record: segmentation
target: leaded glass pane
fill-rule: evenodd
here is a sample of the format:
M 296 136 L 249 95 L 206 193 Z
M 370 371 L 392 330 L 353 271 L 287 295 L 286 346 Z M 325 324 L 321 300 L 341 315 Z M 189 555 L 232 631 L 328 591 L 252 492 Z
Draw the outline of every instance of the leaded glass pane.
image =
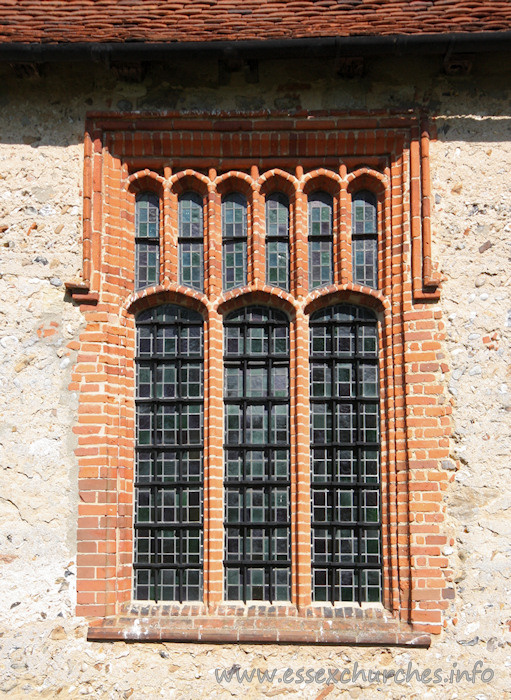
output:
M 246 394 L 248 398 L 264 397 L 267 393 L 268 389 L 267 384 L 268 381 L 267 376 L 267 370 L 265 366 L 261 367 L 256 366 L 247 369 L 246 376 Z
M 361 530 L 361 536 L 360 540 L 361 544 L 361 558 L 364 563 L 377 564 L 380 562 L 381 550 L 380 533 L 378 528 L 365 528 Z
M 330 598 L 330 592 L 333 586 L 329 585 L 330 573 L 328 568 L 322 568 L 319 564 L 312 569 L 312 585 L 314 593 L 314 602 L 328 602 Z
M 266 356 L 268 352 L 268 337 L 264 327 L 260 325 L 256 325 L 248 328 L 246 334 L 246 353 L 250 355 L 262 355 Z
M 161 356 L 171 355 L 178 352 L 178 332 L 177 327 L 171 326 L 160 326 L 157 327 L 155 336 L 152 344 L 155 350 L 156 355 Z
M 274 569 L 272 573 L 273 573 L 272 587 L 274 592 L 275 601 L 286 601 L 289 599 L 290 581 L 291 573 L 289 569 Z M 289 549 L 289 545 L 287 545 L 287 549 Z
M 312 439 L 314 443 L 319 445 L 323 444 L 327 444 L 331 442 L 333 438 L 332 432 L 333 420 L 333 416 L 330 408 L 330 404 L 326 403 L 317 403 L 315 402 L 311 404 L 311 421 Z
M 135 533 L 134 540 L 134 597 L 141 600 L 195 601 L 202 599 L 202 504 L 203 498 L 202 453 L 203 431 L 203 364 L 202 360 L 203 324 L 201 316 L 195 312 L 168 304 L 141 312 L 137 318 L 137 341 L 136 374 L 137 378 L 136 411 Z
M 138 290 L 151 285 L 159 284 L 159 197 L 151 191 L 137 195 L 135 206 L 135 289 Z
M 243 442 L 243 432 L 242 419 L 243 415 L 241 406 L 236 405 L 227 405 L 225 415 L 225 443 L 229 445 L 238 445 Z
M 184 238 L 203 239 L 203 201 L 201 196 L 195 192 L 191 191 L 183 194 L 179 197 L 179 235 Z
M 357 459 L 358 451 L 355 449 L 346 449 L 343 448 L 335 450 L 335 474 L 334 479 L 340 481 L 349 482 L 357 480 L 358 476 L 358 464 Z
M 309 285 L 310 289 L 333 283 L 333 199 L 327 192 L 317 192 L 309 196 L 308 206 L 309 248 Z
M 374 569 L 372 570 L 369 569 L 365 570 L 361 570 L 360 574 L 361 578 L 361 587 L 364 600 L 371 602 L 378 602 L 381 600 L 382 578 L 382 573 L 381 569 Z
M 266 406 L 262 405 L 247 405 L 245 411 L 245 442 L 249 444 L 264 444 L 267 442 L 268 428 L 268 410 Z
M 352 204 L 352 268 L 353 282 L 373 288 L 378 288 L 378 245 L 377 212 L 376 198 L 374 194 L 368 191 L 360 191 L 353 195 Z
M 335 394 L 340 397 L 347 397 L 351 398 L 355 396 L 355 391 L 356 391 L 354 382 L 355 378 L 354 367 L 349 363 L 340 362 L 336 364 L 334 371 Z
M 224 393 L 225 409 L 225 594 L 228 600 L 290 600 L 290 555 L 289 378 L 289 323 L 282 312 L 263 307 L 248 307 L 231 313 L 225 320 Z
M 240 193 L 232 193 L 225 196 L 222 201 L 222 225 L 223 247 L 223 286 L 225 290 L 245 285 L 247 280 L 247 202 L 245 196 Z
M 359 328 L 359 331 L 357 341 L 357 352 L 366 356 L 371 356 L 376 357 L 378 353 L 378 339 L 377 330 L 374 325 L 364 325 Z
M 276 397 L 286 397 L 289 393 L 289 372 L 288 367 L 277 365 L 272 368 L 271 379 L 271 394 Z
M 225 594 L 227 600 L 243 600 L 245 592 L 242 580 L 242 570 L 231 566 L 225 568 Z M 233 540 L 231 532 L 227 530 L 226 535 L 227 547 L 229 547 Z
M 289 290 L 289 199 L 282 193 L 273 193 L 266 198 L 266 278 L 267 284 Z
M 179 197 L 179 222 L 178 239 L 179 261 L 179 278 L 181 284 L 203 292 L 204 268 L 203 219 L 203 201 L 201 196 L 195 192 L 187 192 Z
M 253 481 L 263 480 L 268 473 L 268 456 L 265 450 L 247 450 L 245 454 L 245 476 L 248 480 Z
M 180 456 L 183 460 L 183 456 L 189 454 L 174 450 L 164 449 L 157 452 L 155 457 L 156 469 L 154 476 L 154 481 L 173 481 L 178 480 L 180 468 Z M 200 477 L 200 461 L 201 455 L 200 451 L 197 451 L 196 458 L 198 462 L 199 474 Z
M 362 396 L 366 398 L 378 398 L 378 378 L 377 367 L 373 364 L 366 364 L 360 363 L 359 368 L 359 379 L 360 385 L 359 390 Z
M 241 368 L 235 367 L 226 367 L 224 377 L 224 390 L 227 398 L 242 397 L 243 395 L 243 372 Z
M 272 407 L 271 418 L 271 423 L 270 442 L 277 444 L 286 444 L 289 440 L 289 407 L 286 405 L 275 405 Z
M 378 335 L 376 318 L 371 311 L 345 303 L 318 311 L 310 318 L 311 471 L 312 555 L 312 580 L 314 601 L 333 602 L 337 601 L 364 602 L 381 600 L 381 516 L 379 470 Z
M 155 240 L 154 242 L 146 243 L 147 242 L 136 243 L 136 290 L 149 286 L 158 284 L 159 278 L 159 241 Z

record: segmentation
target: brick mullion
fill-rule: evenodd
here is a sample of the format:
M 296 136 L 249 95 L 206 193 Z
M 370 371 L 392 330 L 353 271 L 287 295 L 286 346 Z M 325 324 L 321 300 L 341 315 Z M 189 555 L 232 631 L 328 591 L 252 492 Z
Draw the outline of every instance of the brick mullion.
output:
M 289 293 L 294 296 L 296 295 L 295 287 L 296 279 L 295 267 L 296 263 L 295 238 L 296 226 L 296 203 L 297 183 L 294 179 L 292 191 L 289 192 L 289 250 Z M 265 246 L 266 244 L 266 229 L 265 231 Z M 266 249 L 265 251 L 265 265 L 266 263 Z
M 293 552 L 293 601 L 300 609 L 311 604 L 311 531 L 310 508 L 310 442 L 309 423 L 310 419 L 309 396 L 309 330 L 308 317 L 298 309 L 292 331 L 291 364 L 294 380 L 291 384 L 291 444 L 294 448 L 291 466 L 291 495 Z
M 340 284 L 346 284 L 352 281 L 351 244 L 350 209 L 350 197 L 348 193 L 346 180 L 347 170 L 346 166 L 342 164 L 339 170 L 340 177 L 342 178 L 340 190 L 340 217 L 339 254 L 338 279 Z
M 341 209 L 342 184 L 341 188 L 337 188 L 333 195 L 333 225 L 332 229 L 333 237 L 333 269 L 332 280 L 335 285 L 339 285 L 341 282 L 342 271 L 341 270 L 342 263 L 341 248 L 341 227 L 344 223 L 341 215 L 342 207 Z
M 171 217 L 171 190 L 169 182 L 172 172 L 170 168 L 165 168 L 165 180 L 161 189 L 160 212 L 160 282 L 166 278 L 170 278 L 170 271 L 171 267 L 170 263 L 171 235 L 172 222 Z
M 386 186 L 383 191 L 377 194 L 377 266 L 377 274 L 378 288 L 382 290 L 383 286 L 384 269 L 385 245 L 386 228 L 385 224 L 386 222 L 385 215 L 388 190 Z
M 252 242 L 246 254 L 252 253 L 251 257 L 252 261 L 252 275 L 248 279 L 249 284 L 254 284 L 259 288 L 266 283 L 266 278 L 265 261 L 266 257 L 265 252 L 265 198 L 260 192 L 258 188 L 253 187 L 252 196 L 252 229 L 251 236 L 249 230 L 249 238 Z
M 221 219 L 221 197 L 213 182 L 208 190 L 208 247 L 205 252 L 208 263 L 206 264 L 208 283 L 206 288 L 209 298 L 213 298 L 220 294 L 222 289 L 222 242 Z
M 294 219 L 294 250 L 292 255 L 293 263 L 292 268 L 295 293 L 298 298 L 306 296 L 308 292 L 308 249 L 307 226 L 307 197 L 300 186 L 295 196 Z
M 177 242 L 178 232 L 178 195 L 173 189 L 165 187 L 164 192 L 164 207 L 165 217 L 164 240 L 164 277 L 168 277 L 172 281 L 178 281 L 178 246 Z
M 204 389 L 203 394 L 203 451 L 202 466 L 203 500 L 202 505 L 203 511 L 202 515 L 203 533 L 203 601 L 207 603 L 209 584 L 209 541 L 210 537 L 209 526 L 209 492 L 208 488 L 209 480 L 210 446 L 210 434 L 208 428 L 210 417 L 210 365 L 209 361 L 210 355 L 210 325 L 206 317 L 203 329 L 203 385 Z
M 206 603 L 211 609 L 221 602 L 223 593 L 223 512 L 223 436 L 224 432 L 223 421 L 223 325 L 221 315 L 216 311 L 210 310 L 208 318 L 207 347 L 206 356 L 209 368 L 207 379 L 208 385 L 206 390 L 208 423 L 206 427 L 207 437 L 208 461 L 204 463 L 204 537 L 208 539 L 207 558 L 205 565 L 205 574 L 207 571 L 207 581 L 205 578 Z
M 209 291 L 210 260 L 209 255 L 212 238 L 210 232 L 210 225 L 211 223 L 209 213 L 210 209 L 209 196 L 209 190 L 208 188 L 204 194 L 203 192 L 203 206 L 202 208 L 203 216 L 203 290 L 204 294 L 208 295 Z
M 255 206 L 254 197 L 256 193 L 253 180 L 247 176 L 249 183 L 248 191 L 244 187 L 238 190 L 244 193 L 247 199 L 247 229 L 246 252 L 246 284 L 249 286 L 254 285 L 256 278 L 256 272 L 254 268 L 254 257 L 259 255 L 259 250 L 253 237 L 257 216 Z M 246 183 L 242 180 L 238 185 L 243 185 Z M 237 178 L 233 179 L 236 183 Z M 234 187 L 237 189 L 237 185 Z

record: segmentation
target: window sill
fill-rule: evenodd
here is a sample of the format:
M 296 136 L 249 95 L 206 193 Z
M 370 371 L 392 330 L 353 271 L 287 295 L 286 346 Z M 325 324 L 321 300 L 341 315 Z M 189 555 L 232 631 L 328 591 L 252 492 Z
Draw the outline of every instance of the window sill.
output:
M 118 615 L 106 617 L 90 623 L 87 637 L 89 641 L 122 641 L 224 643 L 291 643 L 329 645 L 399 646 L 427 648 L 430 644 L 430 634 L 413 631 L 412 627 L 395 619 L 385 609 L 373 607 L 320 607 L 312 606 L 299 613 L 293 606 L 275 606 L 261 605 L 239 606 L 228 604 L 220 605 L 214 614 L 207 614 L 203 605 L 132 604 Z

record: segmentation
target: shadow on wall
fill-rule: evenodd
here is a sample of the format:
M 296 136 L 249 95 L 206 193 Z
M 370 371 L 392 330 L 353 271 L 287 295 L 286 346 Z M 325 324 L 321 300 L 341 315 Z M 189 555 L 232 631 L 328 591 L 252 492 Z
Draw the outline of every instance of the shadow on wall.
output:
M 471 72 L 464 76 L 449 76 L 444 73 L 442 57 L 366 57 L 357 76 L 343 77 L 334 58 L 297 60 L 279 59 L 258 61 L 256 70 L 249 71 L 235 65 L 228 71 L 216 60 L 198 57 L 191 59 L 177 58 L 171 63 L 128 64 L 108 67 L 98 63 L 71 63 L 0 65 L 0 143 L 29 145 L 33 147 L 64 146 L 82 143 L 87 111 L 140 112 L 162 112 L 179 110 L 185 112 L 284 112 L 288 114 L 325 110 L 348 111 L 396 110 L 421 109 L 438 118 L 438 139 L 444 141 L 503 142 L 511 137 L 511 52 L 494 55 L 479 54 L 473 57 Z

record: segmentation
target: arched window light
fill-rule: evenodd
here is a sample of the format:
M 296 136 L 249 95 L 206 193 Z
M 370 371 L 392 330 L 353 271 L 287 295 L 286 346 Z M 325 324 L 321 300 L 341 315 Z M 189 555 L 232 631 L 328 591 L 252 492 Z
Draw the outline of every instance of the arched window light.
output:
M 352 273 L 354 282 L 363 285 L 376 289 L 378 285 L 378 241 L 377 218 L 377 205 L 375 196 L 371 191 L 364 190 L 354 193 L 352 200 Z
M 309 252 L 309 288 L 312 289 L 333 283 L 333 199 L 331 195 L 325 192 L 316 192 L 309 196 L 308 205 L 308 218 L 309 226 L 308 230 Z
M 319 310 L 312 315 L 310 321 L 311 478 L 312 590 L 314 602 L 380 602 L 382 593 L 379 404 L 377 319 L 372 311 L 346 303 Z
M 160 246 L 159 229 L 159 196 L 151 191 L 137 194 L 135 208 L 135 289 L 138 290 L 159 283 L 159 250 Z
M 266 199 L 266 281 L 268 285 L 279 287 L 285 290 L 289 290 L 289 200 L 285 194 L 277 192 L 269 195 Z
M 225 196 L 222 201 L 222 226 L 223 248 L 223 288 L 226 290 L 245 285 L 247 281 L 247 201 L 245 196 L 237 191 Z
M 201 196 L 195 192 L 189 191 L 179 197 L 179 221 L 178 240 L 179 262 L 179 279 L 181 284 L 199 291 L 203 291 L 204 281 L 204 255 L 203 232 L 203 201 Z
M 283 312 L 264 307 L 252 306 L 230 313 L 225 321 L 224 345 L 225 465 L 225 593 L 227 600 L 289 601 L 291 577 L 290 514 L 290 432 L 289 321 Z
M 174 305 L 166 304 L 142 312 L 137 316 L 136 389 L 136 444 L 134 543 L 134 597 L 139 600 L 196 601 L 202 600 L 203 519 L 203 319 L 197 312 Z

